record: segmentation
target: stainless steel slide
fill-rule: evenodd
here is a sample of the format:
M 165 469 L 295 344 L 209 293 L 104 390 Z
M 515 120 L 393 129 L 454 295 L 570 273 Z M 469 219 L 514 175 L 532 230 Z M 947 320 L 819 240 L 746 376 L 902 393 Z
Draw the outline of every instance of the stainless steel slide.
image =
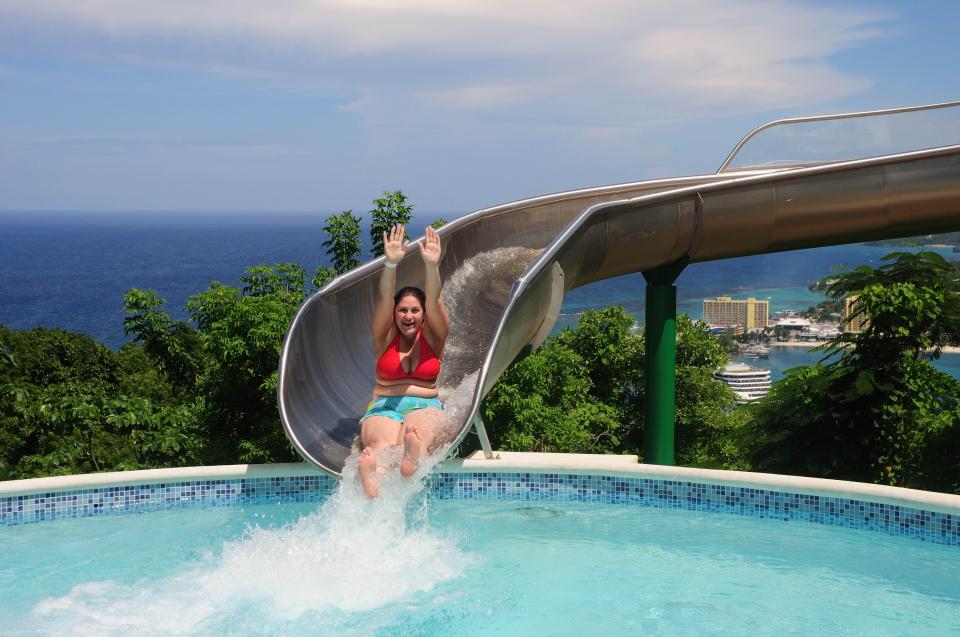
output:
M 732 155 L 718 174 L 626 184 L 566 192 L 476 211 L 442 227 L 444 299 L 451 314 L 451 330 L 440 380 L 452 441 L 459 441 L 475 422 L 481 401 L 505 369 L 525 347 L 539 345 L 553 327 L 564 292 L 591 282 L 683 261 L 692 263 L 731 257 L 960 229 L 960 144 L 845 161 L 784 160 L 782 153 L 773 165 L 733 169 Z M 339 475 L 359 429 L 358 420 L 370 400 L 374 379 L 374 362 L 369 325 L 383 259 L 377 259 L 335 279 L 302 305 L 286 338 L 281 356 L 279 391 L 280 414 L 287 435 L 304 458 L 333 475 Z M 399 285 L 422 285 L 422 263 L 413 244 L 398 271 Z M 782 124 L 859 118 L 870 113 L 794 120 Z M 886 114 L 958 106 L 954 103 L 879 113 Z

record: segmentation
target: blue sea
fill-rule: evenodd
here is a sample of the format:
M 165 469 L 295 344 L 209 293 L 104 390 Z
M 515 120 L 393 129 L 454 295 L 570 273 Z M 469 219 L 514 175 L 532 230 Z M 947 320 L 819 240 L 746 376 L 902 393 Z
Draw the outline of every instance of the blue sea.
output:
M 0 323 L 17 330 L 45 326 L 86 333 L 114 349 L 124 343 L 122 304 L 124 292 L 132 288 L 154 289 L 168 302 L 167 309 L 178 320 L 189 320 L 183 308 L 189 296 L 205 289 L 214 280 L 236 286 L 246 267 L 263 263 L 298 262 L 311 272 L 326 262 L 322 248 L 325 213 L 77 213 L 6 213 L 0 213 Z M 769 299 L 772 311 L 803 310 L 819 302 L 824 297 L 808 290 L 808 284 L 829 274 L 833 266 L 877 265 L 893 248 L 857 244 L 732 259 L 688 266 L 678 279 L 678 310 L 700 319 L 703 299 L 719 295 Z M 570 292 L 564 300 L 559 325 L 573 325 L 581 311 L 620 304 L 643 322 L 645 281 L 637 273 L 600 282 Z M 787 367 L 814 362 L 820 357 L 801 350 L 775 349 L 767 363 L 778 378 Z M 960 377 L 960 355 L 943 357 L 936 363 Z M 411 226 L 416 230 L 440 216 L 452 218 L 450 214 L 417 213 Z M 941 249 L 944 256 L 952 257 L 951 249 Z

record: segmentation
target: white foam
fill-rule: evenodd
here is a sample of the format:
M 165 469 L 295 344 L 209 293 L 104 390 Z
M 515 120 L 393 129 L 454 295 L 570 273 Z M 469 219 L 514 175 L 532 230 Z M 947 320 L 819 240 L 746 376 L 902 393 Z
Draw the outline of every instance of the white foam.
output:
M 249 528 L 244 537 L 226 542 L 217 554 L 198 559 L 171 576 L 130 585 L 110 581 L 92 582 L 75 586 L 67 595 L 46 599 L 33 609 L 31 627 L 37 634 L 106 635 L 213 635 L 237 629 L 238 616 L 260 624 L 253 632 L 270 634 L 270 622 L 285 623 L 298 620 L 321 621 L 324 616 L 367 612 L 419 595 L 459 575 L 477 558 L 460 550 L 455 540 L 428 527 L 429 503 L 422 495 L 423 479 L 446 452 L 443 448 L 436 456 L 425 459 L 412 479 L 402 478 L 397 470 L 384 475 L 379 498 L 370 501 L 363 493 L 356 475 L 356 464 L 348 462 L 339 488 L 316 512 L 280 529 Z

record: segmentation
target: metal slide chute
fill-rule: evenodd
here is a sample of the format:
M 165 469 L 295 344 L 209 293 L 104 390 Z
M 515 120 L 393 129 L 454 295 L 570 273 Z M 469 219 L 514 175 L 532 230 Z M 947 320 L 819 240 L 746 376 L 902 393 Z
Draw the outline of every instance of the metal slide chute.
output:
M 459 387 L 468 394 L 463 408 L 451 414 L 457 442 L 478 422 L 480 402 L 503 372 L 524 348 L 538 345 L 555 320 L 562 293 L 591 282 L 634 272 L 648 272 L 675 264 L 960 229 L 960 145 L 810 166 L 750 168 L 703 176 L 641 182 L 581 190 L 525 200 L 474 212 L 440 229 L 445 254 L 440 265 L 445 301 L 451 310 L 451 336 L 440 381 L 444 387 Z M 358 431 L 358 417 L 365 411 L 374 383 L 374 363 L 369 324 L 383 262 L 380 258 L 335 279 L 302 305 L 290 328 L 280 357 L 279 412 L 288 437 L 304 458 L 333 475 L 339 475 Z M 422 265 L 414 244 L 398 268 L 398 285 L 422 285 Z

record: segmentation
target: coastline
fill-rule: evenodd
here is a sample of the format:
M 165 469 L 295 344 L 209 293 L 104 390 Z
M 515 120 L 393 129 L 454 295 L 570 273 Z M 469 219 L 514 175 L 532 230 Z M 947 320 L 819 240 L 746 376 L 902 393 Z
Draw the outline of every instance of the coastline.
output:
M 820 342 L 796 341 L 774 341 L 769 343 L 769 347 L 777 347 L 792 348 L 803 347 L 810 349 L 826 344 L 826 341 Z
M 797 348 L 802 347 L 811 350 L 821 345 L 825 345 L 828 341 L 816 342 L 792 341 L 776 341 L 769 343 L 769 347 Z M 945 346 L 941 348 L 941 354 L 960 354 L 960 346 Z M 924 353 L 932 353 L 933 349 L 929 349 Z

